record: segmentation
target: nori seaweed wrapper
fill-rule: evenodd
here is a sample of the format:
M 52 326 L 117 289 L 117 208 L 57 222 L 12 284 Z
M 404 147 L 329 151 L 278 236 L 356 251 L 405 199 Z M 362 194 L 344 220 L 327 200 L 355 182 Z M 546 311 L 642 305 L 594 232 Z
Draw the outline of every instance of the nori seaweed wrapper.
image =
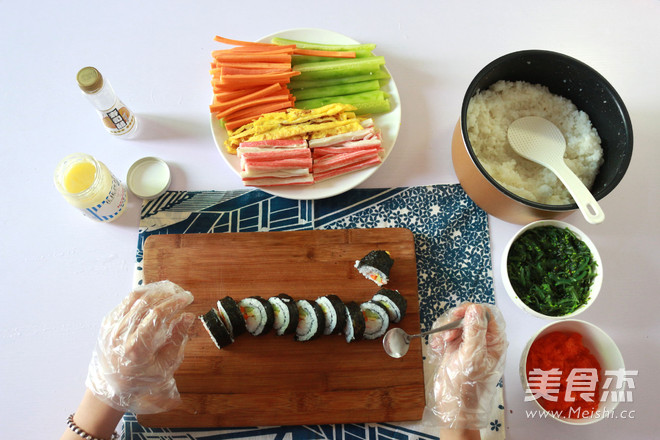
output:
M 342 332 L 346 324 L 346 320 L 345 305 L 338 295 L 330 294 L 325 296 L 321 298 L 327 299 L 330 304 L 330 306 L 334 309 L 337 319 L 335 326 L 330 334 L 337 334 Z
M 301 335 L 296 334 L 295 339 L 298 341 L 304 342 L 314 340 L 322 336 L 325 328 L 325 315 L 320 305 L 316 301 L 303 299 L 297 302 L 303 302 L 309 304 L 312 308 L 317 327 L 313 335 L 306 339 L 301 339 Z
M 374 267 L 379 270 L 387 276 L 388 276 L 394 261 L 391 256 L 387 251 L 383 250 L 374 250 L 370 252 L 360 260 L 357 266 L 358 268 L 364 266 Z
M 289 323 L 287 327 L 278 331 L 277 335 L 284 335 L 293 334 L 296 330 L 298 322 L 298 318 L 299 314 L 296 302 L 292 297 L 284 293 L 280 293 L 276 297 L 277 299 L 278 297 L 287 309 L 290 317 Z
M 347 342 L 355 341 L 363 339 L 366 326 L 365 320 L 361 310 L 360 305 L 356 302 L 353 301 L 346 304 L 346 310 L 347 316 L 346 329 L 351 326 L 353 335 L 352 339 L 348 339 L 347 331 L 344 332 L 347 337 Z
M 229 331 L 222 321 L 218 313 L 215 309 L 211 309 L 209 312 L 199 317 L 204 324 L 212 339 L 218 348 L 222 348 L 233 343 L 233 340 Z
M 235 338 L 246 332 L 246 324 L 237 302 L 232 298 L 228 296 L 218 301 L 218 309 L 220 312 L 221 318 L 223 318 L 222 312 L 224 312 L 229 320 L 229 325 L 226 326 L 231 329 L 231 335 Z
M 397 314 L 394 311 L 390 311 L 385 301 L 382 301 L 383 304 L 388 311 L 390 318 L 393 322 L 398 322 L 405 316 L 407 309 L 407 301 L 403 295 L 399 291 L 385 288 L 382 288 L 374 295 L 373 300 L 377 302 L 381 302 L 377 299 L 379 295 L 386 297 L 390 301 L 398 308 L 399 312 L 398 316 L 394 316 Z

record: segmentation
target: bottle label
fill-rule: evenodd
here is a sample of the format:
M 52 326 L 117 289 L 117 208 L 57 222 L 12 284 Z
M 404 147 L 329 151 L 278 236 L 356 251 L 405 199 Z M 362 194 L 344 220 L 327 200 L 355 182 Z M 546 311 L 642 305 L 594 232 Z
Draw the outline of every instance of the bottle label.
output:
M 135 125 L 135 118 L 133 113 L 119 100 L 117 100 L 116 105 L 112 108 L 104 112 L 100 112 L 104 125 L 109 132 L 114 135 L 121 135 L 126 134 L 132 131 Z
M 118 179 L 112 174 L 112 184 L 109 192 L 104 200 L 100 204 L 87 208 L 81 210 L 85 216 L 101 222 L 109 222 L 115 219 L 122 214 L 126 203 L 126 189 Z

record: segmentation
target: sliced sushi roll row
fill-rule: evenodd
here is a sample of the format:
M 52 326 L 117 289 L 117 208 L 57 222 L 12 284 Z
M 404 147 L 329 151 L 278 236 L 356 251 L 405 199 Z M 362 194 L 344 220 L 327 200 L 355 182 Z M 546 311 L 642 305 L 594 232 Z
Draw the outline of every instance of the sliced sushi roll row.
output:
M 391 323 L 398 323 L 405 315 L 407 307 L 407 300 L 396 290 L 381 288 L 370 300 L 363 303 L 350 302 L 346 304 L 336 295 L 326 295 L 313 300 L 302 299 L 296 300 L 284 293 L 271 297 L 267 300 L 259 296 L 253 296 L 237 301 L 228 296 L 217 302 L 217 310 L 213 309 L 199 317 L 217 347 L 224 348 L 234 342 L 237 337 L 247 332 L 255 337 L 274 331 L 278 336 L 293 335 L 295 340 L 303 342 L 316 339 L 323 335 L 343 334 L 347 342 L 376 339 L 384 335 Z

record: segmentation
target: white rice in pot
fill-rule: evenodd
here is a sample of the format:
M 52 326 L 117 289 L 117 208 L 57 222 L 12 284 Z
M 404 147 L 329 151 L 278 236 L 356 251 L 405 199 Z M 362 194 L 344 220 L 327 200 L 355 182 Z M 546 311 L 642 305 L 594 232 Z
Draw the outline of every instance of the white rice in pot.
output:
M 487 90 L 479 92 L 472 97 L 468 105 L 467 116 L 467 127 L 469 139 L 476 156 L 489 175 L 510 191 L 525 199 L 545 204 L 556 205 L 573 203 L 572 197 L 555 174 L 546 168 L 520 156 L 510 147 L 507 138 L 507 131 L 510 124 L 517 119 L 527 116 L 537 116 L 545 118 L 554 123 L 562 131 L 567 143 L 566 152 L 564 158 L 567 165 L 582 181 L 590 189 L 603 161 L 603 152 L 600 138 L 585 112 L 581 111 L 568 99 L 552 94 L 546 87 L 525 82 L 498 81 Z

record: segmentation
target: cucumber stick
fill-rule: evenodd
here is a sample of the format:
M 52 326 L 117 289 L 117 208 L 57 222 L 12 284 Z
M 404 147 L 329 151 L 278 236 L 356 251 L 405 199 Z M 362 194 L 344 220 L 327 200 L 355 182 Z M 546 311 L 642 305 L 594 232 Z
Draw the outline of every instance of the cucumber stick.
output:
M 321 79 L 361 75 L 372 74 L 379 71 L 385 63 L 384 57 L 380 56 L 373 56 L 373 57 L 350 59 L 339 59 L 331 61 L 307 63 L 300 64 L 295 67 L 295 70 L 300 72 L 299 80 Z
M 391 107 L 388 95 L 384 91 L 376 90 L 340 96 L 334 96 L 296 101 L 295 107 L 301 109 L 312 109 L 321 107 L 333 103 L 340 103 L 356 106 L 355 114 L 360 115 L 371 113 L 384 113 L 390 111 Z
M 380 70 L 372 74 L 351 76 L 313 80 L 300 80 L 297 75 L 293 77 L 288 85 L 289 89 L 293 90 L 307 88 L 332 86 L 335 85 L 360 82 L 372 80 L 382 80 L 387 82 L 391 77 L 387 71 L 381 68 Z
M 380 82 L 376 79 L 372 80 L 352 83 L 307 88 L 291 91 L 297 101 L 318 98 L 338 96 L 347 95 L 380 89 Z
M 296 45 L 297 48 L 304 49 L 334 51 L 368 51 L 370 52 L 374 50 L 376 46 L 375 44 L 332 44 L 314 43 L 295 40 L 276 37 L 271 40 L 271 43 L 279 45 Z
M 311 62 L 322 62 L 331 61 L 344 58 L 328 57 L 319 56 L 301 55 L 293 55 L 291 61 L 291 65 L 295 66 L 299 64 Z M 372 52 L 368 51 L 352 51 L 355 52 L 355 58 L 364 58 L 373 56 Z M 346 58 L 347 59 L 354 59 L 352 58 Z

